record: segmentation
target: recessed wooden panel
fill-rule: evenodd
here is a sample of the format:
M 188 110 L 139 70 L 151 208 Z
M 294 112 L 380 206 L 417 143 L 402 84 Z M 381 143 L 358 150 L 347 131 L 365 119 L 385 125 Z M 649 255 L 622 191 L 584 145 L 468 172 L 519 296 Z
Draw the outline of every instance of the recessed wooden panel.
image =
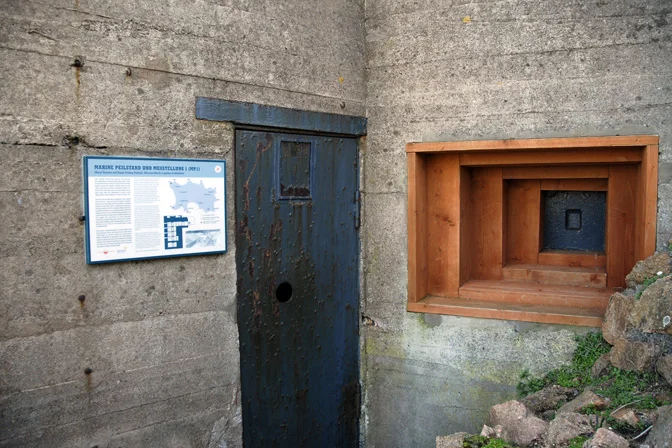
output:
M 489 152 L 472 152 L 460 154 L 460 163 L 464 166 L 496 166 L 519 165 L 539 165 L 540 160 L 549 165 L 569 165 L 602 163 L 617 164 L 642 162 L 642 150 L 637 148 L 626 148 L 616 151 L 606 149 L 586 148 L 581 150 L 539 151 Z
M 546 251 L 539 253 L 539 264 L 551 266 L 585 267 L 606 267 L 606 255 L 604 254 L 567 251 Z
M 638 166 L 611 166 L 610 170 L 609 187 L 607 202 L 607 232 L 606 241 L 607 263 L 607 281 L 609 287 L 625 287 L 625 277 L 635 264 L 635 224 Z
M 603 165 L 587 165 L 575 166 L 527 166 L 523 167 L 517 166 L 503 168 L 503 179 L 579 179 L 583 178 L 588 179 L 608 179 L 608 167 Z
M 471 183 L 470 222 L 472 230 L 471 278 L 478 279 L 497 280 L 501 279 L 501 271 L 503 263 L 504 250 L 503 243 L 503 204 L 504 200 L 502 172 L 501 168 L 484 168 L 473 170 Z
M 458 295 L 460 271 L 460 203 L 460 175 L 459 156 L 455 154 L 442 154 L 428 157 L 426 164 L 427 174 L 427 252 L 428 274 L 428 289 L 430 294 L 453 296 Z
M 636 235 L 636 241 L 635 256 L 636 260 L 642 260 L 654 253 L 656 246 L 657 199 L 658 171 L 658 144 L 653 144 L 647 146 L 643 151 L 643 158 L 639 170 L 637 198 Z
M 472 234 L 471 215 L 470 211 L 471 207 L 471 170 L 464 167 L 460 167 L 461 186 L 460 195 L 460 271 L 459 286 L 468 281 L 471 277 L 472 248 L 470 243 Z
M 608 179 L 545 179 L 541 181 L 541 190 L 548 191 L 607 191 L 608 185 Z
M 537 264 L 515 264 L 503 266 L 503 280 L 521 282 L 532 282 L 548 284 L 590 287 L 599 287 L 603 288 L 607 286 L 606 277 L 606 271 L 604 267 L 592 268 L 558 266 L 548 266 Z
M 426 182 L 427 178 L 426 167 L 426 157 L 422 157 L 410 152 L 407 156 L 408 180 L 408 300 L 415 303 L 428 294 L 427 275 L 427 195 Z
M 505 182 L 507 186 L 506 205 L 507 223 L 505 236 L 506 240 L 506 263 L 514 263 L 537 264 L 538 260 L 540 236 L 540 207 L 541 201 L 539 180 L 513 180 Z

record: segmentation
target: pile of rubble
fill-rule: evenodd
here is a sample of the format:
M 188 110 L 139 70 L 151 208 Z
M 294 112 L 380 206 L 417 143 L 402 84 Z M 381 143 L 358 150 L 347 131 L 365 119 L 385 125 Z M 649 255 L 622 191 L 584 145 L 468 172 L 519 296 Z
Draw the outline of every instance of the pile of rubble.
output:
M 657 253 L 636 265 L 626 279 L 627 288 L 611 297 L 602 328 L 603 338 L 612 346 L 610 351 L 597 359 L 590 370 L 594 378 L 598 378 L 615 367 L 626 372 L 657 372 L 662 378 L 661 393 L 653 402 L 668 404 L 643 410 L 636 400 L 615 408 L 607 397 L 603 397 L 588 388 L 582 391 L 575 388 L 550 385 L 518 401 L 514 400 L 493 406 L 489 413 L 489 425 L 484 425 L 481 435 L 473 436 L 463 433 L 437 438 L 436 448 L 546 447 L 621 448 L 672 448 L 672 376 L 672 287 L 671 262 L 669 253 Z

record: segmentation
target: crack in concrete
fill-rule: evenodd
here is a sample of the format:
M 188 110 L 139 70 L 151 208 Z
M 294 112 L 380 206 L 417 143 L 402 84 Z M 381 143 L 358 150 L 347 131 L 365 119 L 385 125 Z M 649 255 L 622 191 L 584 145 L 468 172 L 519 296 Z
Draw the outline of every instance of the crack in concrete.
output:
M 140 409 L 152 405 L 200 394 L 218 389 L 223 389 L 229 387 L 235 387 L 234 383 L 225 385 L 217 386 L 180 395 L 169 397 L 164 399 L 146 402 L 142 404 L 99 414 L 67 423 L 35 427 L 28 431 L 21 433 L 9 438 L 0 438 L 0 442 L 7 442 L 27 435 L 35 431 L 41 431 L 56 428 L 62 428 L 75 425 L 82 424 L 94 419 L 129 411 L 136 409 Z M 143 427 L 147 427 L 163 423 L 161 422 L 156 422 Z M 144 428 L 142 427 L 127 431 L 130 432 Z
M 540 55 L 562 53 L 568 53 L 574 51 L 578 51 L 622 47 L 630 47 L 652 45 L 660 42 L 655 40 L 651 40 L 647 42 L 633 43 L 618 43 L 603 45 L 599 45 L 580 47 L 574 47 L 562 49 L 535 51 L 488 54 L 481 55 L 485 58 L 496 58 L 525 55 Z M 445 58 L 439 58 L 417 61 L 403 61 L 396 63 L 371 65 L 367 64 L 365 70 L 369 70 L 379 68 L 390 68 L 409 65 L 424 65 L 439 62 L 455 62 L 455 54 Z
M 185 72 L 180 72 L 154 68 L 150 68 L 137 66 L 87 58 L 87 63 L 95 63 L 117 67 L 129 68 L 140 71 L 144 70 L 157 73 L 162 73 L 175 76 L 182 76 L 197 79 L 227 83 L 237 85 L 247 86 L 289 93 L 298 94 L 338 101 L 346 101 L 360 105 L 364 105 L 364 101 L 304 91 L 300 90 L 296 90 L 265 84 L 245 82 L 236 80 L 217 77 L 203 76 L 193 74 Z M 71 56 L 47 53 L 39 51 L 12 47 L 3 45 L 0 45 L 0 50 L 4 50 L 35 54 L 50 57 L 71 60 Z
M 70 193 L 76 191 L 74 190 L 51 190 L 35 189 L 31 189 L 27 188 L 25 189 L 10 189 L 8 190 L 4 189 L 0 189 L 0 193 L 17 193 L 30 192 L 53 193 Z
M 0 145 L 15 146 L 28 146 L 49 147 L 59 147 L 62 145 L 47 143 L 43 143 L 33 142 L 25 143 L 16 141 L 14 142 L 4 141 L 0 141 Z
M 57 6 L 51 4 L 39 2 L 32 0 L 28 0 L 28 2 L 38 5 L 48 7 L 59 10 L 63 10 L 80 14 L 112 20 L 120 20 L 113 17 L 107 16 L 100 14 L 94 13 L 80 9 Z

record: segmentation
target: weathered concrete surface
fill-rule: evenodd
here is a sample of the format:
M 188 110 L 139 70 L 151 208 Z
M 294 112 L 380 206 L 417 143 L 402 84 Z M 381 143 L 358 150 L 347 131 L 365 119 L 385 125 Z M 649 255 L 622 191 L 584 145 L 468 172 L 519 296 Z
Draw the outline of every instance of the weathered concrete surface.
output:
M 0 245 L 3 267 L 0 271 L 0 446 L 235 446 L 240 439 L 235 307 L 235 248 L 223 256 L 86 267 L 83 262 L 80 159 L 84 153 L 225 158 L 229 163 L 229 210 L 233 210 L 232 127 L 194 120 L 194 97 L 207 96 L 329 112 L 369 116 L 369 134 L 363 161 L 363 313 L 376 325 L 363 328 L 364 429 L 368 446 L 432 446 L 435 436 L 463 430 L 478 431 L 489 406 L 513 397 L 513 387 L 522 368 L 538 374 L 570 359 L 573 328 L 406 314 L 406 169 L 404 147 L 410 141 L 601 135 L 643 133 L 660 134 L 658 245 L 663 246 L 672 235 L 672 38 L 669 0 L 578 1 L 505 0 L 496 2 L 379 0 L 360 0 L 164 1 L 58 0 L 47 2 L 4 0 L 0 12 L 0 137 L 5 173 L 0 178 L 0 209 L 6 224 Z M 85 61 L 81 69 L 70 66 L 77 56 Z M 84 308 L 76 299 L 86 295 Z
M 367 325 L 365 350 L 363 355 L 367 368 L 364 380 L 365 400 L 366 446 L 380 447 L 385 446 L 431 446 L 437 436 L 457 432 L 456 428 L 476 434 L 487 419 L 490 406 L 515 398 L 515 385 L 522 370 L 528 368 L 533 375 L 538 375 L 568 361 L 575 346 L 573 329 L 565 327 L 406 313 L 399 328 L 391 331 Z
M 515 323 L 470 319 L 426 317 L 434 327 L 425 328 L 425 319 L 406 312 L 406 142 L 424 141 L 644 134 L 660 135 L 658 246 L 666 245 L 672 234 L 672 73 L 672 11 L 668 0 L 566 1 L 550 2 L 535 0 L 483 2 L 423 0 L 368 0 L 366 6 L 368 138 L 364 161 L 362 245 L 365 295 L 362 312 L 377 325 L 365 327 L 365 388 L 366 446 L 432 446 L 435 436 L 462 431 L 478 432 L 489 406 L 513 397 L 518 373 L 526 368 L 538 374 L 568 360 L 573 347 L 571 334 L 580 329 L 551 326 L 521 326 Z M 488 385 L 468 403 L 457 391 L 479 390 L 485 381 Z M 526 345 L 534 341 L 544 346 L 532 349 Z M 383 378 L 387 386 L 375 384 Z
M 235 319 L 235 287 L 233 128 L 227 124 L 194 120 L 195 96 L 205 96 L 336 113 L 364 115 L 364 18 L 362 1 L 163 1 L 56 0 L 45 3 L 5 0 L 0 8 L 0 149 L 4 169 L 0 181 L 0 211 L 4 221 L 0 252 L 0 447 L 233 447 L 241 444 L 240 398 L 237 329 Z M 229 252 L 225 255 L 85 266 L 83 240 L 81 159 L 82 155 L 113 155 L 224 158 L 228 164 Z M 70 66 L 77 57 L 85 62 L 82 68 Z

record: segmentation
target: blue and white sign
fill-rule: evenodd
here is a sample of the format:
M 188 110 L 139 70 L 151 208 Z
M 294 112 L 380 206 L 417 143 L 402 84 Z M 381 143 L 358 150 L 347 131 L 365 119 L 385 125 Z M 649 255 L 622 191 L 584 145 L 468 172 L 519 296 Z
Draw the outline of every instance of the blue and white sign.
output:
M 85 156 L 83 160 L 86 231 L 86 262 L 91 264 L 144 259 L 218 253 L 226 252 L 226 219 L 225 160 L 215 160 L 120 157 Z

